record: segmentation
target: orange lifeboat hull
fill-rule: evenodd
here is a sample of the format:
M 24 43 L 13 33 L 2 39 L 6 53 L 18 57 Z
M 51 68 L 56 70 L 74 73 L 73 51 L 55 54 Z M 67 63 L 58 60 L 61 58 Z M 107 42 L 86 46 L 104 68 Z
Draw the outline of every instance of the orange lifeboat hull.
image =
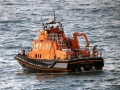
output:
M 27 58 L 27 56 L 26 55 L 22 55 L 18 54 L 20 55 L 16 55 L 14 58 L 19 62 L 22 67 L 24 72 L 27 73 L 63 73 L 78 72 L 85 71 L 98 70 L 102 70 L 102 69 L 104 65 L 103 58 L 99 57 L 100 58 L 94 58 L 84 59 L 68 60 L 63 61 L 56 59 L 48 61 L 49 60 L 44 60 L 38 61 L 40 60 L 35 60 Z

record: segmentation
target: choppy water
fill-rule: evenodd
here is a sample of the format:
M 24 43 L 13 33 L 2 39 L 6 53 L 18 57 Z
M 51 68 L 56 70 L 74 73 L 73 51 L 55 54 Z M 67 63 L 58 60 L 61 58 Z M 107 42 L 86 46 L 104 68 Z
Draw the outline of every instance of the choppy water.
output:
M 0 90 L 120 90 L 120 1 L 118 0 L 0 0 Z M 41 22 L 41 16 L 45 21 L 49 21 L 45 18 L 50 18 L 53 9 L 56 9 L 57 17 L 62 17 L 61 21 L 63 22 L 66 35 L 71 35 L 74 31 L 86 33 L 89 39 L 92 46 L 98 44 L 99 48 L 103 50 L 102 54 L 105 60 L 105 66 L 102 72 L 90 72 L 80 73 L 68 75 L 63 74 L 59 75 L 34 74 L 24 75 L 19 73 L 22 73 L 22 69 L 15 59 L 13 58 L 15 54 L 19 52 L 21 48 L 25 47 L 26 48 L 30 47 L 31 40 L 37 38 L 38 32 L 42 25 Z

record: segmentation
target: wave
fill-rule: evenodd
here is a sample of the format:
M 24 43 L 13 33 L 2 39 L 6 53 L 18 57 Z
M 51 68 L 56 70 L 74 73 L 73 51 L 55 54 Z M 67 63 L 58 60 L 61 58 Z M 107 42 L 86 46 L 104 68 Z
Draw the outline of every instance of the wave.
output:
M 0 23 L 19 23 L 23 20 L 7 20 L 5 21 L 0 21 Z

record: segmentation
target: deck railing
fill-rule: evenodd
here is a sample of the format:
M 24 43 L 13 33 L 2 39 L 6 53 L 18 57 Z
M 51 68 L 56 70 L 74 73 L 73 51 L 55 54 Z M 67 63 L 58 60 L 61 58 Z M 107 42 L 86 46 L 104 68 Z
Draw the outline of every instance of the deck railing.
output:
M 96 58 L 102 57 L 102 51 L 101 50 L 97 50 L 97 55 L 94 55 L 93 50 L 92 48 L 94 48 L 90 46 L 89 48 L 87 47 L 88 48 L 84 47 L 82 47 L 78 50 L 88 50 L 86 49 L 90 50 L 90 55 L 86 56 L 82 56 L 80 53 L 76 52 L 74 52 L 72 56 L 64 55 L 65 58 L 62 60 L 72 60 L 83 59 Z M 25 53 L 26 54 L 32 50 L 30 49 L 21 49 L 21 54 Z M 69 52 L 73 50 L 70 49 L 62 49 L 62 51 Z M 43 54 L 45 55 L 42 55 L 42 59 L 46 59 L 46 56 L 48 55 L 49 57 L 49 54 Z M 60 61 L 61 59 L 57 57 L 58 58 L 53 58 Z M 37 57 L 34 58 L 41 59 L 40 56 L 39 58 Z M 61 56 L 64 54 L 59 55 Z M 37 55 L 39 56 L 41 55 Z M 26 51 L 23 51 L 24 50 Z

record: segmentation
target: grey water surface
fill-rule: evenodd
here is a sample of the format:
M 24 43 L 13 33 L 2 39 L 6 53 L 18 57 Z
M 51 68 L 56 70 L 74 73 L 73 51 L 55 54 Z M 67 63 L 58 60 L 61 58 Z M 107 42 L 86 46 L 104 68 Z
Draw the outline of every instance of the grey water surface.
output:
M 120 90 L 120 0 L 0 0 L 0 90 Z M 47 22 L 53 13 L 53 9 L 57 10 L 56 11 L 56 18 L 62 22 L 64 27 L 65 32 L 67 36 L 71 36 L 75 32 L 81 32 L 86 33 L 92 46 L 97 45 L 100 50 L 102 50 L 102 57 L 103 55 L 105 65 L 102 71 L 94 72 L 96 71 L 88 72 L 84 72 L 72 74 L 23 74 L 22 69 L 18 63 L 14 58 L 16 53 L 20 52 L 21 48 L 30 48 L 32 40 L 37 38 L 38 34 L 38 30 L 42 28 L 42 24 L 41 17 L 44 22 Z

